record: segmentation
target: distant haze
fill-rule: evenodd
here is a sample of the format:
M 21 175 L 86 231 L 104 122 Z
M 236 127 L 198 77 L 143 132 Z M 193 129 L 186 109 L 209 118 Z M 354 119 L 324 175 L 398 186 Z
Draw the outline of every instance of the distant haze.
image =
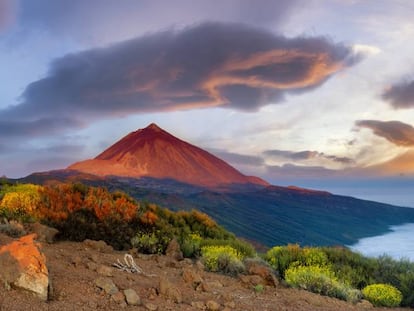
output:
M 360 179 L 328 180 L 273 180 L 274 183 L 286 186 L 296 183 L 299 186 L 307 188 L 323 190 L 336 194 L 355 197 L 367 200 L 376 201 L 401 206 L 414 208 L 414 196 L 413 192 L 414 186 L 414 179 L 401 178 L 389 179 L 368 180 Z
M 376 257 L 386 254 L 396 259 L 406 258 L 414 262 L 414 223 L 391 227 L 392 232 L 383 235 L 362 239 L 356 244 L 351 246 L 351 248 L 367 256 Z

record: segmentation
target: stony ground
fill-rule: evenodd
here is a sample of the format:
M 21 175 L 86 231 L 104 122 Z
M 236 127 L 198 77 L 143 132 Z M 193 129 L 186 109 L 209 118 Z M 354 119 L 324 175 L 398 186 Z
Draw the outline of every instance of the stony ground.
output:
M 378 308 L 373 308 L 369 303 L 365 302 L 354 305 L 335 299 L 321 296 L 300 290 L 290 289 L 280 285 L 274 287 L 266 285 L 262 291 L 255 291 L 252 284 L 256 281 L 254 277 L 236 278 L 203 271 L 202 264 L 186 259 L 181 261 L 177 261 L 167 256 L 132 254 L 137 265 L 143 270 L 144 274 L 131 273 L 111 267 L 119 259 L 123 261 L 125 253 L 115 251 L 98 243 L 84 242 L 80 243 L 68 242 L 59 242 L 51 244 L 43 243 L 42 250 L 46 256 L 53 288 L 49 302 L 43 302 L 29 293 L 15 289 L 6 289 L 1 283 L 0 288 L 0 310 L 40 310 L 60 311 L 85 310 L 222 310 L 270 311 L 283 310 L 289 311 L 314 310 L 382 310 Z M 0 245 L 10 242 L 11 238 L 0 234 Z

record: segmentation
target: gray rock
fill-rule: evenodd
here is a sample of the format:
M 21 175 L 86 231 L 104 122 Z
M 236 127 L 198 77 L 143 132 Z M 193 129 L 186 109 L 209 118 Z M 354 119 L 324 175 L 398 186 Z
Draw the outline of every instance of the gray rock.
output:
M 96 286 L 102 289 L 108 294 L 112 295 L 117 293 L 119 290 L 112 280 L 106 277 L 100 277 L 95 280 L 95 282 Z
M 128 305 L 141 305 L 141 300 L 139 296 L 136 292 L 135 290 L 131 289 L 127 289 L 123 291 L 126 298 Z
M 55 238 L 55 237 L 59 232 L 58 230 L 52 227 L 49 227 L 45 225 L 38 223 L 33 223 L 35 224 L 31 224 L 29 228 L 33 233 L 37 234 L 37 240 L 41 242 L 52 243 L 54 242 Z

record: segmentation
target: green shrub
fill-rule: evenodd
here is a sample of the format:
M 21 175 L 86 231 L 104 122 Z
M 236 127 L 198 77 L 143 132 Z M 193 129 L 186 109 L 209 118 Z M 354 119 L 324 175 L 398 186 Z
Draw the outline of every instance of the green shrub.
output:
M 327 267 L 313 266 L 299 266 L 291 265 L 293 266 L 285 271 L 285 280 L 290 286 L 307 290 L 319 294 L 337 298 L 355 303 L 360 300 L 361 297 L 358 290 L 353 289 L 338 281 L 331 269 Z
M 285 272 L 293 262 L 298 262 L 301 257 L 302 251 L 299 245 L 295 244 L 290 244 L 287 246 L 276 246 L 271 249 L 266 253 L 265 258 L 272 267 L 278 273 L 280 277 L 285 278 Z
M 331 267 L 338 279 L 352 287 L 360 289 L 372 283 L 375 283 L 375 273 L 378 269 L 377 259 L 373 258 L 369 258 L 365 257 L 360 254 L 343 247 L 324 247 L 322 249 L 326 255 Z
M 202 258 L 206 268 L 210 271 L 221 272 L 234 275 L 244 271 L 244 266 L 242 262 L 243 257 L 237 250 L 228 245 L 226 246 L 203 246 L 201 249 Z
M 399 284 L 398 288 L 401 292 L 403 294 L 403 298 L 401 304 L 403 306 L 407 306 L 413 308 L 414 306 L 414 272 L 411 268 L 411 270 L 408 270 L 404 273 L 400 273 L 399 276 Z M 414 265 L 414 263 L 411 263 L 411 266 Z
M 244 258 L 246 257 L 250 257 L 251 258 L 256 256 L 256 252 L 252 245 L 248 243 L 238 239 L 202 239 L 200 242 L 200 247 L 209 246 L 229 246 L 236 250 L 237 253 Z
M 159 232 L 143 233 L 139 232 L 136 236 L 131 239 L 132 246 L 137 248 L 139 252 L 150 254 L 160 254 L 164 252 L 170 240 L 168 237 L 164 236 Z
M 402 300 L 402 295 L 400 291 L 392 285 L 386 284 L 372 284 L 365 287 L 362 291 L 364 298 L 371 302 L 372 304 L 376 306 L 395 307 L 399 306 Z
M 197 257 L 200 255 L 200 245 L 202 241 L 202 239 L 200 235 L 195 233 L 192 233 L 187 235 L 181 243 L 181 251 L 183 252 L 183 256 L 188 258 Z

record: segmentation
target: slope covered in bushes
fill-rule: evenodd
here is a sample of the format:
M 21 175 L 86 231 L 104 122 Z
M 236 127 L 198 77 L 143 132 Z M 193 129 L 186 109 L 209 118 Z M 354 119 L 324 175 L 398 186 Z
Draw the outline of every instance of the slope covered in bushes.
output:
M 407 260 L 396 261 L 386 256 L 378 258 L 367 258 L 346 248 L 336 247 L 301 247 L 295 244 L 273 247 L 260 259 L 251 245 L 238 239 L 205 214 L 195 210 L 174 212 L 156 205 L 143 201 L 139 202 L 124 193 L 118 191 L 110 192 L 102 187 L 92 187 L 77 183 L 48 186 L 41 186 L 30 184 L 13 184 L 4 183 L 0 184 L 0 219 L 15 220 L 24 223 L 37 221 L 58 228 L 61 239 L 80 241 L 87 239 L 104 240 L 117 249 L 128 249 L 134 246 L 141 253 L 164 253 L 171 240 L 176 238 L 185 257 L 201 258 L 208 270 L 235 275 L 245 272 L 245 262 L 253 257 L 255 261 L 268 264 L 279 278 L 285 280 L 288 285 L 355 303 L 363 297 L 376 305 L 393 306 L 400 305 L 414 307 L 414 263 Z

